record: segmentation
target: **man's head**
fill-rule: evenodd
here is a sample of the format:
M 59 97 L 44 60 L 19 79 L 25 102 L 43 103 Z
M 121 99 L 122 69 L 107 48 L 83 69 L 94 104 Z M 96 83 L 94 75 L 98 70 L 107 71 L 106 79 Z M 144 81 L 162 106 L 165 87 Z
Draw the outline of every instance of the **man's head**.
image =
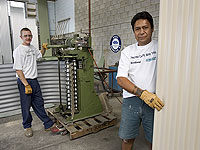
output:
M 30 29 L 26 28 L 22 28 L 20 32 L 20 36 L 23 42 L 22 44 L 27 46 L 30 45 L 30 44 L 32 40 L 32 34 Z
M 152 17 L 148 12 L 144 11 L 142 12 L 140 12 L 135 15 L 131 21 L 132 28 L 139 46 L 143 46 L 149 43 L 150 42 L 151 42 L 152 33 L 154 30 L 153 19 Z

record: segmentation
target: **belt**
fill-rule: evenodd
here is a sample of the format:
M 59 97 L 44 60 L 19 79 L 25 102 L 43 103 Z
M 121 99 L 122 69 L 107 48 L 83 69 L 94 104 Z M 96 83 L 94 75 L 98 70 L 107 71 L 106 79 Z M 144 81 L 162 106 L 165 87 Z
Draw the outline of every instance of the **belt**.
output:
M 38 78 L 32 78 L 34 79 L 28 78 L 25 79 L 28 80 L 36 80 Z

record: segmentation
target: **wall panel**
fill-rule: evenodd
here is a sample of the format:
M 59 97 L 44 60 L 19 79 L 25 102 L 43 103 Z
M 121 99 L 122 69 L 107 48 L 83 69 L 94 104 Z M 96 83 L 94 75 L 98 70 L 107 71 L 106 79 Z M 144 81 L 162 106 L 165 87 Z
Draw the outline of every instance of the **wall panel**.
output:
M 158 33 L 159 11 L 159 6 L 160 0 L 91 0 L 91 21 L 92 43 L 92 47 L 94 50 L 94 56 L 98 65 L 104 57 L 106 67 L 113 65 L 119 61 L 120 56 L 121 52 L 115 53 L 111 51 L 110 46 L 110 41 L 113 35 L 117 35 L 121 37 L 122 46 L 121 50 L 131 44 L 136 42 L 131 26 L 131 20 L 136 13 L 142 11 L 146 10 L 153 16 L 154 22 L 154 28 L 153 39 L 158 39 Z M 81 30 L 87 33 L 89 28 L 88 9 L 88 0 L 75 0 L 75 31 L 78 32 Z
M 157 92 L 158 96 L 164 101 L 165 105 L 164 109 L 155 113 L 153 148 L 155 150 L 200 150 L 200 110 L 199 111 L 200 103 L 200 10 L 198 7 L 200 4 L 200 0 L 160 0 L 159 44 L 158 65 Z
M 8 14 L 7 5 L 7 1 L 5 0 L 0 0 L 0 13 L 1 11 L 0 16 L 0 64 L 8 63 L 12 63 L 12 55 L 11 42 L 10 38 L 9 23 Z
M 21 109 L 20 105 L 20 101 L 15 72 L 12 68 L 13 64 L 4 64 L 0 65 L 0 117 L 8 116 L 20 113 L 20 109 Z M 38 62 L 38 80 L 40 84 L 45 104 L 47 104 L 58 103 L 60 99 L 59 90 L 59 85 L 58 68 L 57 61 L 46 61 L 42 62 Z M 65 63 L 61 62 L 61 93 L 62 101 L 66 103 L 66 94 L 65 79 L 64 64 Z

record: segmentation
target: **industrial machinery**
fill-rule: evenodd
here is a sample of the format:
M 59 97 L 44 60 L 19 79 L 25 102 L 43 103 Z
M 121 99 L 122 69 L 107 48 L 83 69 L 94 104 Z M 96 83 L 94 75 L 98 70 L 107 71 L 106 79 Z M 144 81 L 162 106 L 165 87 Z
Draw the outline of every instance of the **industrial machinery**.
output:
M 52 41 L 56 44 L 49 44 L 47 48 L 52 48 L 54 53 L 58 60 L 59 85 L 60 97 L 60 103 L 53 108 L 47 109 L 48 113 L 52 115 L 65 129 L 65 132 L 70 132 L 70 139 L 74 139 L 87 134 L 96 132 L 100 130 L 116 124 L 118 119 L 110 113 L 110 108 L 108 104 L 108 100 L 105 93 L 100 94 L 99 96 L 95 93 L 94 88 L 94 76 L 93 55 L 90 49 L 91 45 L 91 40 L 89 36 L 80 37 L 77 33 L 72 37 L 64 38 L 57 40 Z M 66 80 L 66 98 L 65 103 L 61 98 L 61 86 L 60 73 L 61 71 L 60 62 L 64 61 L 65 68 Z
M 110 113 L 110 109 L 108 104 L 108 100 L 105 93 L 100 94 L 99 96 L 95 93 L 94 88 L 94 74 L 93 57 L 91 49 L 90 51 L 91 44 L 91 40 L 89 36 L 81 37 L 76 33 L 73 37 L 59 40 L 56 40 L 56 44 L 48 45 L 48 48 L 52 48 L 54 53 L 58 60 L 59 83 L 60 99 L 60 103 L 53 108 L 47 109 L 48 113 L 52 115 L 64 128 L 64 132 L 70 133 L 70 139 L 74 139 L 87 134 L 96 132 L 100 130 L 116 124 L 118 119 Z M 64 61 L 65 68 L 66 80 L 66 98 L 65 103 L 61 98 L 61 86 L 60 73 L 61 71 L 60 62 Z
M 65 104 L 60 97 L 60 104 L 54 109 L 54 113 L 58 113 L 66 120 L 65 123 L 70 122 L 97 115 L 102 113 L 102 105 L 100 100 L 98 96 L 94 90 L 94 75 L 93 60 L 90 54 L 93 51 L 89 50 L 90 48 L 90 36 L 80 37 L 77 33 L 71 38 L 67 38 L 63 41 L 62 41 L 61 45 L 48 45 L 48 48 L 53 48 L 54 54 L 58 59 L 58 63 L 59 73 L 60 75 L 60 61 L 64 61 L 65 65 L 66 81 L 66 100 Z M 60 76 L 59 79 L 60 82 Z M 61 87 L 60 90 L 61 92 Z
M 111 114 L 105 93 L 100 94 L 100 96 L 97 95 L 94 90 L 94 71 L 92 51 L 90 50 L 91 44 L 91 40 L 89 36 L 81 37 L 76 33 L 72 38 L 68 38 L 60 40 L 56 40 L 56 44 L 52 44 L 48 45 L 48 48 L 52 48 L 54 53 L 58 60 L 59 85 L 60 97 L 60 103 L 53 108 L 47 109 L 48 113 L 52 115 L 65 129 L 64 131 L 70 133 L 70 139 L 74 139 L 87 134 L 96 132 L 100 130 L 116 124 L 117 122 L 117 118 Z M 60 73 L 61 71 L 60 62 L 64 61 L 65 68 L 66 80 L 66 98 L 65 103 L 61 98 L 61 86 Z

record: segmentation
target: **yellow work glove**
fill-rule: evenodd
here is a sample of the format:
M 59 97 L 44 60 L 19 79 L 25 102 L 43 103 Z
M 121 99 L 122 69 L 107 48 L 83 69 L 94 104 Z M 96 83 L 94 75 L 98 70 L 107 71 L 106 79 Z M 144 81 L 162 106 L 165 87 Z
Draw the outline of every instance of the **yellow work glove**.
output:
M 144 102 L 152 108 L 154 109 L 155 108 L 159 111 L 164 107 L 164 103 L 156 96 L 156 94 L 151 93 L 146 90 L 144 91 L 143 91 L 140 97 Z
M 48 49 L 47 46 L 48 44 L 47 43 L 43 43 L 42 46 L 43 49 L 47 50 Z
M 32 89 L 30 85 L 26 85 L 25 88 L 25 94 L 32 94 Z

